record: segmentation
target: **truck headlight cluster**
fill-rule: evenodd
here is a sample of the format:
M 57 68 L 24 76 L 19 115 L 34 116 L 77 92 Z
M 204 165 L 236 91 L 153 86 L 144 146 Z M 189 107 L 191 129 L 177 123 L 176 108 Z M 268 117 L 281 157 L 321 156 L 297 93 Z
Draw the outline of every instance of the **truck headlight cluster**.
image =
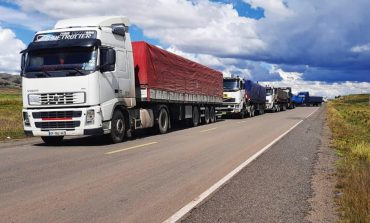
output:
M 28 115 L 28 113 L 27 112 L 23 112 L 23 117 L 24 125 L 26 126 L 30 126 L 30 121 Z
M 95 114 L 95 110 L 91 109 L 89 110 L 87 110 L 86 115 L 86 124 L 94 124 Z
M 29 105 L 41 105 L 41 95 L 37 94 L 30 94 L 28 95 Z

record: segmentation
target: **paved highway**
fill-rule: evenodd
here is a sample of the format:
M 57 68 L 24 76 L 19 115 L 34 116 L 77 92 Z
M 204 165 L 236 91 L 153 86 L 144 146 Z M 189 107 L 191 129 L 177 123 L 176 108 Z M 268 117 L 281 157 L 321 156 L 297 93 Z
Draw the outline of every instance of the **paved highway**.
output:
M 160 222 L 164 221 L 201 194 L 245 161 L 317 109 L 318 108 L 299 108 L 284 112 L 267 114 L 249 119 L 220 121 L 214 124 L 174 131 L 165 135 L 137 136 L 121 144 L 109 145 L 100 138 L 68 138 L 61 147 L 50 147 L 45 145 L 38 139 L 34 139 L 11 143 L 0 143 L 0 218 L 2 222 Z

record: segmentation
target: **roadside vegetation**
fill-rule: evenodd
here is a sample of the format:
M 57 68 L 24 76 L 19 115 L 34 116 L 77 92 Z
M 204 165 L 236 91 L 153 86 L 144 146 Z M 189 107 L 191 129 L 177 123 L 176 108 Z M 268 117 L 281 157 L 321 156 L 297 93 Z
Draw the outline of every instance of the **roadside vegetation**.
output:
M 22 103 L 21 92 L 20 88 L 0 88 L 0 141 L 8 139 L 20 138 L 24 137 L 22 122 L 22 116 L 21 112 L 22 108 Z
M 363 95 L 351 95 L 338 98 L 328 103 L 328 117 L 329 125 L 332 131 L 333 137 L 332 144 L 341 158 L 338 164 L 338 181 L 337 185 L 338 193 L 338 202 L 340 207 L 341 219 L 342 222 L 370 222 L 370 114 L 369 95 L 361 94 Z

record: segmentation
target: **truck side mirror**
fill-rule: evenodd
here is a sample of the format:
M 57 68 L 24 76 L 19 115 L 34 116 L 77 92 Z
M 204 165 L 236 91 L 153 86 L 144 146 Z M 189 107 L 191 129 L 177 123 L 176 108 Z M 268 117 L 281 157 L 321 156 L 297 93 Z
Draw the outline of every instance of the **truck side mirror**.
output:
M 112 29 L 112 33 L 118 35 L 125 37 L 126 30 L 125 26 L 113 26 Z
M 23 76 L 25 66 L 25 62 L 26 54 L 24 53 L 22 53 L 21 60 L 21 71 L 20 75 Z
M 101 72 L 112 71 L 116 70 L 115 69 L 116 57 L 116 53 L 114 49 L 110 48 L 101 48 L 100 63 L 101 64 L 100 69 Z

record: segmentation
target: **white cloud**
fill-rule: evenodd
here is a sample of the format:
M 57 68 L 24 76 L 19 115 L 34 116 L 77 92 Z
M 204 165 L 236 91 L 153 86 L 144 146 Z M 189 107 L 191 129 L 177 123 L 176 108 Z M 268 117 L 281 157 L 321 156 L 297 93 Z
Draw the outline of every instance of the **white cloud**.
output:
M 288 17 L 293 15 L 294 14 L 287 6 L 282 0 L 242 0 L 245 2 L 250 4 L 253 8 L 257 8 L 259 7 L 264 9 L 265 11 L 266 16 L 276 15 L 278 17 Z
M 362 45 L 358 45 L 351 48 L 351 52 L 358 53 L 369 52 L 370 50 L 370 43 L 367 44 Z
M 206 65 L 214 67 L 227 73 L 245 76 L 260 80 L 285 78 L 267 68 L 270 64 L 306 66 L 311 69 L 306 69 L 300 77 L 306 79 L 308 75 L 319 80 L 328 80 L 328 76 L 332 77 L 331 81 L 356 80 L 370 80 L 369 74 L 364 75 L 356 70 L 370 70 L 370 57 L 367 53 L 357 54 L 369 50 L 370 46 L 362 43 L 370 43 L 370 30 L 366 28 L 368 24 L 368 9 L 370 5 L 369 0 L 355 0 L 350 2 L 346 0 L 327 1 L 315 0 L 298 1 L 294 0 L 241 0 L 256 8 L 263 8 L 265 17 L 258 20 L 239 16 L 232 4 L 219 3 L 208 0 L 196 0 L 192 1 L 180 0 L 125 0 L 119 1 L 97 0 L 90 1 L 80 0 L 50 0 L 46 1 L 34 0 L 14 0 L 16 4 L 20 6 L 21 10 L 6 9 L 0 7 L 0 21 L 26 26 L 35 29 L 39 26 L 45 27 L 59 19 L 86 16 L 111 15 L 127 15 L 133 23 L 143 29 L 145 35 L 159 40 L 164 47 L 169 46 L 174 51 Z
M 284 71 L 280 68 L 278 66 L 274 66 L 274 71 L 282 77 L 282 81 L 263 82 L 263 84 L 278 87 L 288 87 L 286 86 L 292 87 L 292 90 L 295 94 L 301 91 L 309 91 L 311 95 L 324 96 L 329 98 L 333 98 L 339 95 L 358 94 L 363 93 L 370 93 L 370 82 L 350 82 L 350 81 L 334 83 L 329 83 L 318 81 L 306 81 L 302 79 L 303 73 L 295 72 L 288 72 Z
M 41 14 L 37 13 L 29 13 L 9 8 L 1 6 L 0 7 L 0 22 L 1 22 L 8 25 L 14 25 L 20 27 L 26 28 L 35 31 L 37 31 L 49 26 L 49 27 L 53 24 L 53 20 L 48 19 L 47 17 Z
M 48 16 L 52 20 L 85 16 L 110 15 L 123 15 L 128 16 L 133 23 L 143 29 L 145 35 L 152 38 L 159 39 L 163 44 L 175 46 L 183 51 L 203 54 L 224 55 L 252 54 L 265 49 L 265 45 L 255 32 L 256 20 L 238 16 L 237 10 L 233 9 L 232 4 L 225 4 L 212 2 L 205 0 L 200 0 L 195 3 L 190 1 L 156 0 L 117 1 L 113 2 L 106 0 L 85 1 L 71 0 L 51 0 L 41 3 L 37 0 L 17 0 L 23 11 L 32 14 L 42 13 Z
M 19 52 L 25 48 L 26 48 L 25 44 L 20 40 L 16 38 L 16 35 L 9 29 L 4 29 L 0 26 L 0 44 L 1 48 L 0 53 L 0 72 L 16 73 L 19 72 L 20 68 L 20 59 L 21 57 Z

